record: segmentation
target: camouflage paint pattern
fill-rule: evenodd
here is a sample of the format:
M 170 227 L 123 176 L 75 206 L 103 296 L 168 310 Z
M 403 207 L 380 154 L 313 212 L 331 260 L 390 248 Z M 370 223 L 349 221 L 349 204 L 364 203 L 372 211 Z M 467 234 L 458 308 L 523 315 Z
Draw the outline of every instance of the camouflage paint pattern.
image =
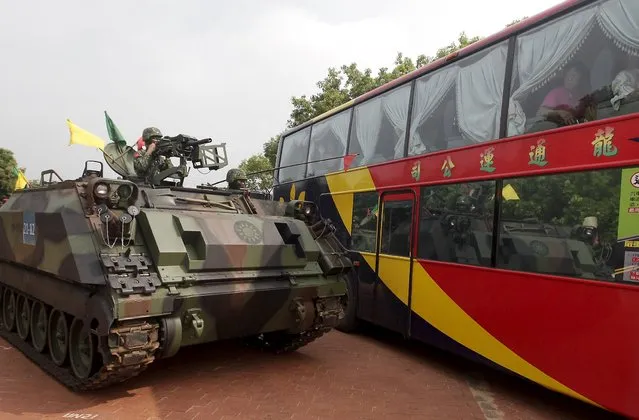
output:
M 346 290 L 344 276 L 351 266 L 325 221 L 320 230 L 301 218 L 285 216 L 285 204 L 255 199 L 236 191 L 161 187 L 153 188 L 127 181 L 88 176 L 75 181 L 67 181 L 38 188 L 16 191 L 0 209 L 0 299 L 4 334 L 16 334 L 7 330 L 14 312 L 17 324 L 22 303 L 28 302 L 32 315 L 38 303 L 43 304 L 49 315 L 54 308 L 67 314 L 69 334 L 73 321 L 90 331 L 103 366 L 86 379 L 76 374 L 72 384 L 60 373 L 51 373 L 73 389 L 94 389 L 137 374 L 128 371 L 141 370 L 157 357 L 171 357 L 183 346 L 233 338 L 263 338 L 262 345 L 280 352 L 293 350 L 317 338 L 335 326 L 342 316 Z M 29 357 L 50 373 L 59 368 L 33 354 Z M 26 353 L 34 351 L 14 337 L 11 342 Z M 70 356 L 78 344 L 70 334 L 67 351 Z M 82 367 L 67 359 L 72 374 Z M 101 198 L 97 191 L 106 186 L 109 193 Z M 316 234 L 313 229 L 329 233 Z

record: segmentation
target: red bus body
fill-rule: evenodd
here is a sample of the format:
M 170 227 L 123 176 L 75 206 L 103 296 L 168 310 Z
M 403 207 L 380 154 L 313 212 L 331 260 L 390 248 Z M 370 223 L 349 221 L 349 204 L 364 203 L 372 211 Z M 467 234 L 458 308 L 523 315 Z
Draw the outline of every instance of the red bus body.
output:
M 310 175 L 311 165 L 291 181 L 280 179 L 274 190 L 274 200 L 308 199 L 318 203 L 323 215 L 337 222 L 340 237 L 358 263 L 349 288 L 349 300 L 354 316 L 521 376 L 546 387 L 618 413 L 639 419 L 639 402 L 635 398 L 639 385 L 639 288 L 639 113 L 635 111 L 557 128 L 506 136 L 503 107 L 499 138 L 410 155 L 406 144 L 403 157 Z M 284 134 L 277 160 L 282 167 L 290 163 L 282 150 L 288 137 L 304 130 L 317 124 L 411 82 L 411 99 L 416 93 L 414 81 L 508 39 L 511 63 L 518 37 L 546 23 L 558 21 L 569 12 L 579 12 L 592 5 L 627 6 L 639 22 L 639 8 L 628 0 L 610 0 L 606 2 L 568 1 L 374 91 Z M 450 192 L 458 187 L 473 199 L 488 191 L 481 211 Z M 443 192 L 458 200 L 439 209 L 428 201 Z M 349 154 L 354 137 L 355 112 L 351 112 L 346 150 Z M 597 237 L 577 236 L 592 232 L 588 224 L 593 217 L 599 221 Z M 408 145 L 414 99 L 410 101 L 405 141 Z M 452 258 L 441 253 L 442 240 L 451 241 Z M 307 154 L 300 162 L 310 161 L 313 142 L 306 140 Z M 588 45 L 609 48 L 602 36 Z M 505 86 L 509 85 L 512 68 L 507 66 Z M 470 258 L 462 255 L 460 249 L 474 249 Z M 595 9 L 597 23 L 607 18 Z M 536 222 L 525 218 L 533 213 L 540 217 Z M 639 32 L 627 36 L 639 41 Z M 606 238 L 611 244 L 609 249 L 602 245 Z M 369 231 L 360 230 L 370 220 Z M 467 222 L 465 230 L 454 225 Z M 544 197 L 545 187 L 552 196 Z

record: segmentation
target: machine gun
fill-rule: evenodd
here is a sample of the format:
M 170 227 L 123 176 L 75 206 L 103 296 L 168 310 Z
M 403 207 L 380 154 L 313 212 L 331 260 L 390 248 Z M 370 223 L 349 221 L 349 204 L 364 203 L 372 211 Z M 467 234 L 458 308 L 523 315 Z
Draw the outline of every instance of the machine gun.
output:
M 184 158 L 187 160 L 196 161 L 200 161 L 199 152 L 200 146 L 206 144 L 211 143 L 213 139 L 209 138 L 199 140 L 193 137 L 182 134 L 171 137 L 166 135 L 156 142 L 155 154 L 169 158 L 173 157 Z
M 226 149 L 226 143 L 211 144 L 212 138 L 200 139 L 182 134 L 175 136 L 165 136 L 156 141 L 156 147 L 153 153 L 152 162 L 146 177 L 142 179 L 136 173 L 134 165 L 136 152 L 128 145 L 122 151 L 114 142 L 106 145 L 103 153 L 107 163 L 113 170 L 124 178 L 136 182 L 141 182 L 154 186 L 163 185 L 182 186 L 184 180 L 188 175 L 187 162 L 191 162 L 194 168 L 199 169 L 205 168 L 211 170 L 219 170 L 228 164 Z M 172 165 L 169 158 L 179 158 L 180 163 L 177 167 Z M 173 181 L 165 180 L 172 177 Z
M 226 154 L 225 143 L 217 145 L 203 146 L 212 142 L 212 138 L 201 139 L 199 140 L 191 136 L 180 134 L 176 136 L 165 136 L 156 142 L 156 148 L 154 152 L 155 159 L 149 172 L 151 179 L 147 180 L 153 185 L 161 185 L 165 179 L 170 177 L 179 180 L 177 185 L 182 186 L 184 178 L 189 175 L 186 164 L 190 161 L 195 169 L 206 168 L 210 170 L 216 170 L 226 165 Z M 175 157 L 180 159 L 180 164 L 177 168 L 170 165 L 165 169 L 159 172 L 156 170 L 157 166 L 162 164 L 158 157 L 163 157 L 167 159 Z M 224 152 L 223 158 L 217 149 L 221 147 Z

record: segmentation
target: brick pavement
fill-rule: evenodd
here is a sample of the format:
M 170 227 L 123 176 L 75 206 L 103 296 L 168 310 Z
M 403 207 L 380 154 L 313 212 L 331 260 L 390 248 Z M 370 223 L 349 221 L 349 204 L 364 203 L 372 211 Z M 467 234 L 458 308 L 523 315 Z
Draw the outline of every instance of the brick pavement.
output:
M 174 358 L 158 361 L 139 377 L 118 386 L 88 394 L 74 394 L 45 374 L 0 338 L 0 419 L 80 418 L 97 419 L 390 419 L 553 419 L 610 418 L 583 404 L 554 394 L 521 380 L 487 370 L 417 343 L 402 343 L 384 336 L 348 335 L 335 331 L 293 354 L 275 356 L 244 348 L 235 343 L 222 343 L 182 349 Z

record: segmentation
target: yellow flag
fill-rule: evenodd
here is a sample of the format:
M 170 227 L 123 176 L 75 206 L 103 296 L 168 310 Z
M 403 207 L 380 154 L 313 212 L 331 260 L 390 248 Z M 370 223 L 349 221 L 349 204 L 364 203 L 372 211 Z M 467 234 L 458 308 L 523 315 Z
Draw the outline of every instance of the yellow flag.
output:
M 23 173 L 23 172 L 16 168 L 14 171 L 17 172 L 17 179 L 15 185 L 15 190 L 24 189 L 27 185 L 28 187 L 28 181 Z
M 503 187 L 502 194 L 502 195 L 505 200 L 518 200 L 520 199 L 517 193 L 510 183 Z
M 67 124 L 69 128 L 70 134 L 70 140 L 69 144 L 76 144 L 88 146 L 97 148 L 103 151 L 105 143 L 101 138 L 79 127 L 67 119 Z

